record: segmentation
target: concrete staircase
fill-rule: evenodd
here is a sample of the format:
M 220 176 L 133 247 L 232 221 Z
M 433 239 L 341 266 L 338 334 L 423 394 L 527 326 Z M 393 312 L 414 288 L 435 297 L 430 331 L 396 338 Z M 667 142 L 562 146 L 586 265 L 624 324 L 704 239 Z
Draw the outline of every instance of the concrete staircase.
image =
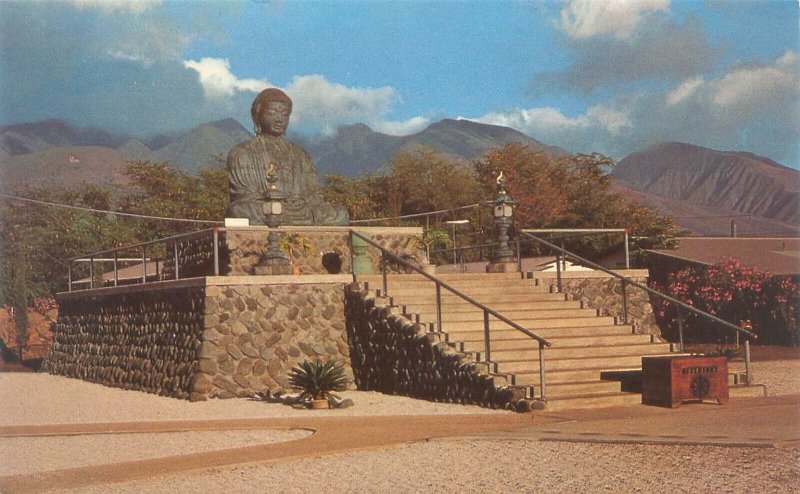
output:
M 576 301 L 569 301 L 565 293 L 551 293 L 548 288 L 534 285 L 533 280 L 520 278 L 519 273 L 473 274 L 441 274 L 439 278 L 534 333 L 552 342 L 552 346 L 545 349 L 547 410 L 627 405 L 641 403 L 641 394 L 622 392 L 619 381 L 601 380 L 601 372 L 641 369 L 641 356 L 670 354 L 670 344 L 658 341 L 651 335 L 633 334 L 633 328 Z M 491 357 L 495 372 L 507 375 L 509 384 L 527 387 L 528 397 L 538 396 L 540 379 L 538 342 L 495 318 L 490 317 Z M 474 354 L 477 360 L 485 360 L 483 311 L 442 288 L 442 330 L 448 342 L 458 350 Z M 388 294 L 410 319 L 427 325 L 435 332 L 436 320 L 435 284 L 420 275 L 390 275 L 388 279 Z M 358 275 L 358 281 L 367 283 L 371 290 L 382 288 L 382 278 L 377 275 Z

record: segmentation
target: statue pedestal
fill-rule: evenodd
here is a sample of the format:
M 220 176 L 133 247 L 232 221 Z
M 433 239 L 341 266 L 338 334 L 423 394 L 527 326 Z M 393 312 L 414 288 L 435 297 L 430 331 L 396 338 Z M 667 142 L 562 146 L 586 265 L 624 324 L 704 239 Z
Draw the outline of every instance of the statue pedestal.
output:
M 265 260 L 260 264 L 254 268 L 254 275 L 293 275 L 291 263 L 285 258 L 271 258 Z
M 486 265 L 486 273 L 501 273 L 518 272 L 518 263 L 513 261 L 508 262 L 503 261 L 499 262 L 491 262 Z

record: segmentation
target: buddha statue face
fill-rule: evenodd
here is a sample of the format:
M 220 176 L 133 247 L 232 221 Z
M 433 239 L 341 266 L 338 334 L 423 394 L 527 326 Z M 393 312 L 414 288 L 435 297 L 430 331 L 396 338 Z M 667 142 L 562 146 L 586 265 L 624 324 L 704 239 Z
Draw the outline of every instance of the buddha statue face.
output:
M 275 136 L 279 136 L 284 134 L 288 126 L 291 109 L 290 105 L 283 102 L 275 101 L 270 101 L 260 107 L 256 117 L 261 133 Z

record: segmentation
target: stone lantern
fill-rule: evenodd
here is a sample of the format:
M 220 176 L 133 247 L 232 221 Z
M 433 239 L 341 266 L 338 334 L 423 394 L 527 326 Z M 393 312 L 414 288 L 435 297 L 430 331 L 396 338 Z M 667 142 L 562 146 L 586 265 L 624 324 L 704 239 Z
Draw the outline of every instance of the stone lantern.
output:
M 263 207 L 267 225 L 270 229 L 267 248 L 262 254 L 254 270 L 256 275 L 292 275 L 292 268 L 289 260 L 279 247 L 279 237 L 277 230 L 282 224 L 283 203 L 284 195 L 277 185 L 277 176 L 274 163 L 270 163 L 266 178 L 268 186 Z
M 492 252 L 490 256 L 490 261 L 487 265 L 486 272 L 512 272 L 517 270 L 517 264 L 514 260 L 514 254 L 509 245 L 509 241 L 508 230 L 511 226 L 513 221 L 513 207 L 516 203 L 506 191 L 506 182 L 501 170 L 497 178 L 497 197 L 489 203 L 493 209 L 493 216 L 494 222 L 497 232 L 497 245 Z

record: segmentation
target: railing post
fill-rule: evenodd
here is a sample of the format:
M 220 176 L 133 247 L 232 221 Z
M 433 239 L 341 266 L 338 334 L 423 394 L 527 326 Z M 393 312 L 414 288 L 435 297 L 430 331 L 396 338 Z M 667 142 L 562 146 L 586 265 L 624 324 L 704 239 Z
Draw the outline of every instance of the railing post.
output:
M 219 240 L 219 236 L 218 229 L 214 227 L 213 232 L 213 270 L 214 276 L 219 276 L 220 272 L 219 265 L 219 246 L 218 244 Z
M 386 297 L 388 296 L 388 286 L 387 273 L 387 269 L 388 259 L 383 251 L 381 255 L 382 273 L 382 280 L 383 296 Z
M 146 283 L 147 281 L 147 266 L 146 249 L 146 245 L 142 245 L 142 256 L 143 266 L 142 283 Z
M 556 260 L 557 282 L 557 289 L 560 294 L 562 291 L 562 287 L 561 266 L 561 254 L 556 255 Z
M 351 229 L 349 232 L 350 261 L 350 269 L 351 275 L 353 275 L 355 280 L 354 257 L 354 233 Z
M 118 286 L 118 253 L 115 249 L 114 254 L 113 262 L 114 276 L 114 286 Z
M 179 263 L 178 244 L 177 239 L 173 244 L 174 269 L 175 275 L 175 280 L 179 279 Z
M 489 313 L 484 309 L 484 335 L 485 357 L 485 361 L 490 363 L 491 359 L 490 334 Z
M 678 307 L 678 319 L 679 337 L 680 351 L 683 352 L 685 348 L 684 343 L 684 322 L 683 309 L 680 307 Z
M 621 281 L 622 300 L 623 320 L 624 324 L 628 324 L 628 319 L 627 296 L 626 289 L 627 285 L 626 282 L 623 278 Z
M 73 283 L 72 282 L 72 261 L 70 260 L 67 265 L 68 269 L 68 291 L 71 292 Z
M 441 285 L 436 281 L 436 299 L 437 321 L 437 329 L 440 334 L 442 331 L 442 315 L 441 292 Z
M 628 231 L 629 230 L 625 229 L 624 236 L 624 242 L 625 264 L 625 269 L 630 269 L 629 245 L 629 236 Z
M 94 257 L 90 255 L 90 276 L 89 274 L 90 280 L 90 288 L 94 288 Z
M 752 384 L 750 369 L 750 352 L 749 339 L 745 338 L 744 344 L 745 362 L 745 374 L 746 384 L 748 385 Z
M 518 234 L 516 238 L 517 263 L 518 271 L 520 272 L 520 276 L 524 279 L 525 276 L 522 268 L 521 247 L 521 240 L 519 234 Z
M 545 363 L 544 348 L 544 344 L 541 342 L 539 342 L 539 354 L 540 376 L 540 398 L 544 400 L 546 397 Z

